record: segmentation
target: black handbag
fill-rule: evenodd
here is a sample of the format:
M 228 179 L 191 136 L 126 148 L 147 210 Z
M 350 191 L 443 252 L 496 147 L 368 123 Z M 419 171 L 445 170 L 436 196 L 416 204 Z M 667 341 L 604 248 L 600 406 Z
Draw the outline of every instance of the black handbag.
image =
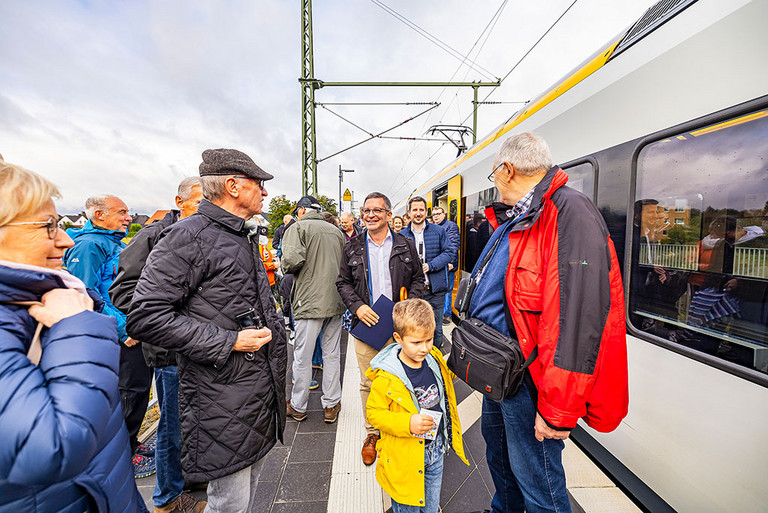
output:
M 447 361 L 448 368 L 473 389 L 480 392 L 490 399 L 498 401 L 516 394 L 524 378 L 526 370 L 538 355 L 538 348 L 534 348 L 528 359 L 524 358 L 522 351 L 516 339 L 500 332 L 476 318 L 462 320 L 452 333 L 452 349 Z M 501 238 L 499 238 L 486 256 L 474 278 L 464 278 L 460 284 L 457 295 L 456 306 L 460 315 L 467 313 L 472 294 Z M 505 293 L 504 307 L 508 326 L 514 331 L 509 314 Z

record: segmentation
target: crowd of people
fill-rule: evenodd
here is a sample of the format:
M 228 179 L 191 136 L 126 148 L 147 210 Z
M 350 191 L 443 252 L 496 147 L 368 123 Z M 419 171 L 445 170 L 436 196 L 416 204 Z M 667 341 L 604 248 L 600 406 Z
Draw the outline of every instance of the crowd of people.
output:
M 459 265 L 460 229 L 439 206 L 430 211 L 424 197 L 410 197 L 405 216 L 394 216 L 389 198 L 378 191 L 366 195 L 358 220 L 348 211 L 335 218 L 312 196 L 301 197 L 276 230 L 269 251 L 267 220 L 262 214 L 267 181 L 273 178 L 246 154 L 234 149 L 204 150 L 198 176 L 180 182 L 173 211 L 124 242 L 131 219 L 124 201 L 113 195 L 91 196 L 85 204 L 88 221 L 82 229 L 60 230 L 54 199 L 61 197 L 56 186 L 38 174 L 0 160 L 0 433 L 5 441 L 0 456 L 0 511 L 146 512 L 133 478 L 158 473 L 153 498 L 154 512 L 246 512 L 256 510 L 256 489 L 266 454 L 283 438 L 287 417 L 299 422 L 307 420 L 309 391 L 320 387 L 324 422 L 335 423 L 341 410 L 341 334 L 347 328 L 358 363 L 365 434 L 360 453 L 364 465 L 376 465 L 376 479 L 392 500 L 393 512 L 438 512 L 444 456 L 451 449 L 466 463 L 452 374 L 444 359 L 443 325 L 451 321 L 451 298 Z M 468 315 L 518 340 L 523 354 L 538 353 L 519 392 L 498 402 L 485 397 L 481 422 L 495 491 L 490 511 L 570 511 L 561 459 L 564 442 L 580 417 L 598 430 L 613 430 L 627 411 L 626 359 L 623 292 L 616 255 L 602 217 L 587 197 L 565 186 L 568 176 L 553 163 L 545 141 L 527 132 L 509 138 L 498 151 L 490 177 L 501 199 L 462 229 L 475 231 L 474 289 Z M 139 443 L 138 437 L 154 377 L 160 416 L 155 444 Z M 381 319 L 380 302 L 391 304 L 392 329 L 377 343 L 356 331 L 359 326 L 374 329 Z M 286 395 L 288 350 L 292 350 L 292 386 Z M 206 501 L 187 492 L 194 486 L 205 488 Z M 321 382 L 313 380 L 315 369 L 321 369 Z

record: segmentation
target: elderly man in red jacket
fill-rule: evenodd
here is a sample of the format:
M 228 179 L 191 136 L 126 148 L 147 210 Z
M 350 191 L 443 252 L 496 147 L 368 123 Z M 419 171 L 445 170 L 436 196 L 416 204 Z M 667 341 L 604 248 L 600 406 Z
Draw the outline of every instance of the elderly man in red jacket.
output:
M 486 208 L 486 215 L 495 230 L 473 270 L 473 277 L 489 252 L 495 248 L 472 296 L 468 312 L 500 332 L 516 337 L 525 357 L 539 351 L 518 393 L 497 402 L 484 397 L 481 429 L 487 445 L 487 459 L 496 490 L 492 503 L 492 512 L 524 511 L 570 511 L 561 456 L 565 440 L 580 418 L 598 431 L 612 431 L 627 413 L 628 399 L 624 294 L 617 257 L 605 223 L 599 211 L 587 197 L 565 185 L 569 176 L 553 163 L 548 147 L 541 137 L 525 132 L 505 140 L 498 152 L 489 178 L 499 191 L 500 201 Z

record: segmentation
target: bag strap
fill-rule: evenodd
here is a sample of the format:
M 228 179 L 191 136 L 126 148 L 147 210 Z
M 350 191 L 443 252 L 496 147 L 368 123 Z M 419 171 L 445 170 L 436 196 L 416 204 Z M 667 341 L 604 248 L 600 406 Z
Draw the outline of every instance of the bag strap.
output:
M 42 356 L 41 333 L 43 326 L 42 322 L 38 322 L 33 337 L 32 341 L 27 353 L 27 357 L 33 365 L 38 365 Z M 38 305 L 42 306 L 42 303 L 35 301 L 7 301 L 2 304 L 9 304 L 30 307 L 28 306 Z

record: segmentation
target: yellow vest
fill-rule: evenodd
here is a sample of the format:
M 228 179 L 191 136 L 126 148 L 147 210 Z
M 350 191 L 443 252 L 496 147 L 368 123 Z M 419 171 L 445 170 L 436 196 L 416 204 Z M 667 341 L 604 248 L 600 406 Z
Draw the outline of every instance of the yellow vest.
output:
M 424 466 L 425 450 L 424 439 L 418 438 L 411 434 L 409 426 L 411 416 L 420 412 L 410 392 L 398 377 L 384 370 L 369 368 L 365 374 L 373 381 L 367 403 L 367 420 L 382 433 L 376 447 L 378 454 L 376 473 L 377 481 L 386 493 L 396 501 L 405 505 L 424 506 L 425 495 L 424 482 Z M 447 367 L 439 349 L 433 348 L 431 354 L 439 364 L 450 413 L 452 432 L 452 446 L 457 455 L 469 466 L 464 451 L 453 380 L 455 376 Z

